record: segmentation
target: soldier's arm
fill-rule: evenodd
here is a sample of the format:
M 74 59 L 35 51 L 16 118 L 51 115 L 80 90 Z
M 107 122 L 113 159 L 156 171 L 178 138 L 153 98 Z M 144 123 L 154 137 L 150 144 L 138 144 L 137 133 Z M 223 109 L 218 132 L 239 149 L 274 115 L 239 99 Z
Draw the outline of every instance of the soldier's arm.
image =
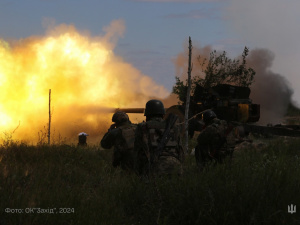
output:
M 109 130 L 103 137 L 100 143 L 103 148 L 109 149 L 113 147 L 115 142 L 116 138 L 118 135 L 120 131 L 119 127 L 114 129 L 109 129 Z

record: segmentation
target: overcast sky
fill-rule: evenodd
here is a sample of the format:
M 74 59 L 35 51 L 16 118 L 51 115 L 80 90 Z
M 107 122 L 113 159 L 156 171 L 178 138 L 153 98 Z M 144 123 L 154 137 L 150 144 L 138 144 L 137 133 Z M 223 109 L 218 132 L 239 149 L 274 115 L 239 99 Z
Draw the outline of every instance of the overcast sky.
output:
M 122 37 L 118 38 L 114 52 L 143 73 L 151 77 L 158 83 L 163 84 L 170 92 L 175 80 L 175 69 L 172 59 L 182 52 L 187 45 L 188 37 L 191 36 L 194 46 L 204 47 L 209 44 L 214 49 L 227 51 L 229 55 L 234 57 L 242 53 L 245 45 L 251 49 L 260 48 L 266 48 L 274 52 L 275 56 L 274 64 L 271 68 L 275 73 L 279 73 L 286 77 L 294 91 L 294 100 L 300 103 L 300 80 L 299 76 L 300 48 L 299 42 L 300 32 L 300 0 L 294 0 L 170 0 L 112 0 L 108 1 L 90 0 L 0 0 L 0 38 L 6 40 L 17 40 L 33 36 L 45 34 L 47 27 L 61 24 L 74 25 L 79 31 L 88 32 L 92 36 L 105 35 L 105 27 L 115 20 L 123 20 L 125 25 L 125 31 Z

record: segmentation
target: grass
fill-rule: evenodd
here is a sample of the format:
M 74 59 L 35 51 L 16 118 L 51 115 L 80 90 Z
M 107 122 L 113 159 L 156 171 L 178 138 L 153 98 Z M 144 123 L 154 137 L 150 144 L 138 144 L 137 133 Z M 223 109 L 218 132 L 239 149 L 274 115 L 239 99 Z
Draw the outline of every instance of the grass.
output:
M 31 146 L 24 144 L 11 142 L 0 148 L 0 224 L 104 224 L 146 224 L 235 224 L 300 224 L 300 213 L 289 214 L 286 207 L 291 204 L 300 205 L 300 139 L 289 139 L 285 140 L 280 138 L 273 141 L 263 150 L 247 149 L 237 152 L 232 163 L 227 162 L 221 165 L 211 166 L 201 173 L 196 168 L 194 156 L 187 156 L 184 165 L 185 174 L 180 177 L 158 178 L 148 181 L 111 166 L 112 150 L 100 150 L 96 147 L 80 148 L 65 145 L 55 146 Z M 65 213 L 6 213 L 5 208 L 18 209 L 35 208 L 48 209 L 48 211 L 58 212 L 59 208 L 72 208 L 75 212 Z

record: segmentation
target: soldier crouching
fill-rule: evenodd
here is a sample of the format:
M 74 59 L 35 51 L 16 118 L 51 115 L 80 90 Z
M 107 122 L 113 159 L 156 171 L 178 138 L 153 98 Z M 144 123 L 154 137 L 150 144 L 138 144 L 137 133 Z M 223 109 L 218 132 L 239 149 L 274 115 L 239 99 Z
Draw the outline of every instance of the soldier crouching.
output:
M 204 129 L 200 133 L 197 139 L 197 145 L 195 148 L 195 154 L 196 162 L 201 171 L 202 171 L 206 164 L 210 162 L 218 163 L 222 163 L 226 157 L 232 158 L 232 156 L 235 144 L 235 138 L 233 130 L 234 127 L 226 122 L 225 120 L 219 120 L 216 115 L 213 111 L 209 110 L 203 113 L 203 120 L 205 124 Z
M 134 141 L 136 125 L 132 124 L 129 119 L 128 115 L 125 112 L 119 111 L 114 114 L 111 121 L 115 123 L 111 125 L 108 131 L 103 137 L 101 141 L 101 146 L 104 148 L 109 149 L 114 146 L 113 160 L 112 165 L 115 167 L 121 166 L 120 167 L 125 170 L 132 171 L 136 168 L 135 167 L 136 154 L 134 152 Z
M 180 131 L 179 127 L 175 124 L 178 118 L 174 115 L 170 116 L 165 121 L 163 118 L 165 114 L 165 109 L 163 103 L 158 100 L 151 100 L 146 103 L 145 113 L 146 121 L 138 124 L 136 131 L 134 148 L 137 153 L 137 169 L 140 175 L 147 175 L 156 174 L 160 175 L 167 174 L 182 174 L 182 165 L 184 158 L 184 152 L 181 144 Z

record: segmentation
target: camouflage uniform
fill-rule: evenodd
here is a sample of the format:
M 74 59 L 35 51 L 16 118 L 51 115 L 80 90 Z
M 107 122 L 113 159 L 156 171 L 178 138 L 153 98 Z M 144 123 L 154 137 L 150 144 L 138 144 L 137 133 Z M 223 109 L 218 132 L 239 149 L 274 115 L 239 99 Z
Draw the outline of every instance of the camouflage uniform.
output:
M 134 170 L 135 166 L 136 154 L 134 154 L 134 141 L 136 125 L 131 123 L 128 119 L 128 121 L 123 122 L 118 125 L 117 128 L 110 128 L 106 134 L 103 137 L 101 141 L 101 146 L 104 148 L 109 149 L 113 147 L 114 145 L 113 161 L 112 163 L 114 167 L 122 166 L 121 167 L 122 169 L 129 170 Z
M 200 168 L 203 168 L 205 164 L 209 161 L 214 160 L 221 163 L 227 155 L 232 157 L 234 146 L 235 148 L 235 138 L 233 126 L 229 125 L 226 121 L 215 118 L 206 125 L 203 131 L 202 130 L 197 139 L 198 144 L 195 149 L 195 155 L 197 163 Z
M 175 124 L 170 132 L 171 136 L 164 148 L 159 155 L 156 151 L 158 144 L 159 144 L 166 126 L 166 121 L 159 117 L 153 117 L 145 122 L 138 124 L 136 131 L 135 142 L 134 147 L 137 154 L 137 167 L 139 174 L 144 175 L 148 175 L 150 171 L 159 175 L 166 174 L 171 174 L 175 173 L 180 174 L 182 173 L 182 163 L 184 159 L 184 154 L 181 142 L 179 126 Z

